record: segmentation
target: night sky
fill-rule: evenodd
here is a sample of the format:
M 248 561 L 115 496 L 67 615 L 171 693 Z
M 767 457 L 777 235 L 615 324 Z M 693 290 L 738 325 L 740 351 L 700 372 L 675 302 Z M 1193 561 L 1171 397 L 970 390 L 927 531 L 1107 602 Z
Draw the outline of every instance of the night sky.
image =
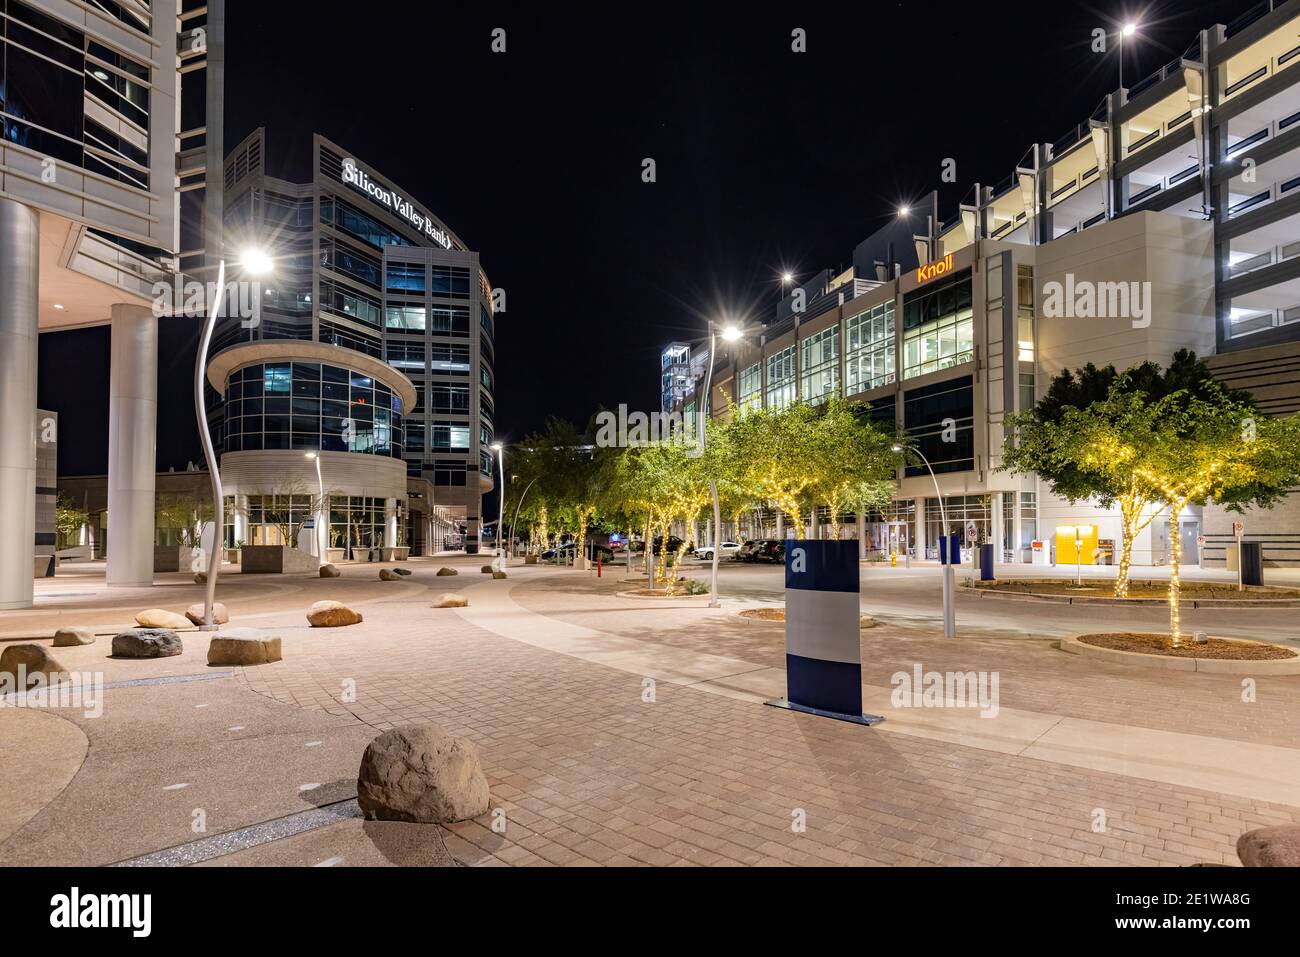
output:
M 663 342 L 700 336 L 708 314 L 760 317 L 777 301 L 777 274 L 787 267 L 799 276 L 848 263 L 854 245 L 888 221 L 897 205 L 939 186 L 940 162 L 956 159 L 958 184 L 941 188 L 941 216 L 949 218 L 975 181 L 991 185 L 1006 177 L 1034 141 L 1054 141 L 1087 117 L 1117 82 L 1118 58 L 1090 51 L 1091 30 L 1138 17 L 1141 36 L 1126 48 L 1125 76 L 1131 83 L 1181 55 L 1198 29 L 1245 13 L 1249 2 L 1162 2 L 1140 5 L 1039 0 L 997 4 L 857 3 L 850 5 L 636 4 L 568 13 L 557 4 L 288 3 L 228 0 L 226 134 L 228 148 L 260 124 L 268 129 L 268 170 L 291 179 L 308 177 L 312 131 L 318 131 L 384 172 L 479 251 L 491 282 L 507 291 L 508 309 L 497 319 L 497 434 L 509 442 L 541 427 L 549 414 L 584 423 L 598 404 L 658 408 L 657 357 Z M 101 329 L 41 336 L 40 405 L 61 412 L 60 475 L 106 471 L 108 333 Z M 160 471 L 201 459 L 190 397 L 196 327 L 190 319 L 163 321 L 158 460 Z M 791 53 L 791 30 L 806 29 L 808 53 Z M 489 51 L 494 27 L 507 30 L 507 53 Z M 657 183 L 641 182 L 642 159 L 656 159 Z

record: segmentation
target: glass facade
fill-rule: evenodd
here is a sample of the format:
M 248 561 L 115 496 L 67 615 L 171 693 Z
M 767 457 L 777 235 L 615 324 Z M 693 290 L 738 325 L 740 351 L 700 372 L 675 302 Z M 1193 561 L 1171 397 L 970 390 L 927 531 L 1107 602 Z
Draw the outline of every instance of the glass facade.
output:
M 383 384 L 364 374 L 339 366 L 306 362 L 283 362 L 247 366 L 231 374 L 225 397 L 224 449 L 231 452 L 270 449 L 294 449 L 355 452 L 402 458 L 404 452 L 403 413 L 400 397 Z
M 767 374 L 766 407 L 770 409 L 781 409 L 793 404 L 797 395 L 796 384 L 795 347 L 792 345 L 767 358 Z
M 935 473 L 966 471 L 974 469 L 973 415 L 974 411 L 973 381 L 970 375 L 910 390 L 904 393 L 903 412 L 903 426 L 913 444 L 928 460 Z M 911 477 L 929 474 L 923 463 L 906 466 L 905 475 Z
M 736 401 L 741 408 L 746 409 L 760 408 L 762 404 L 762 367 L 760 363 L 755 363 L 741 371 L 739 376 Z
M 928 285 L 906 295 L 903 308 L 903 378 L 908 379 L 962 364 L 974 359 L 972 291 L 970 270 L 966 270 L 948 279 Z
M 801 393 L 804 400 L 811 403 L 821 402 L 839 393 L 839 326 L 835 325 L 800 341 Z
M 846 392 L 850 395 L 895 382 L 895 307 L 892 299 L 846 320 Z

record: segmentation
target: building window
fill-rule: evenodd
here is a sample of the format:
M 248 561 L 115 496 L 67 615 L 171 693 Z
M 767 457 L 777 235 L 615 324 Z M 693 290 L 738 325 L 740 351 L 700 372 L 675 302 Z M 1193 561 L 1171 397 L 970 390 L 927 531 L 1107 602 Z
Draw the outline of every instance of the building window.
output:
M 1034 299 L 1033 268 L 1025 265 L 1017 266 L 1017 333 L 1018 361 L 1032 363 L 1035 355 L 1034 326 Z
M 966 270 L 954 278 L 909 294 L 904 300 L 904 357 L 903 378 L 908 379 L 962 364 L 973 359 L 973 318 L 970 271 Z
M 470 432 L 468 424 L 461 422 L 435 421 L 432 426 L 432 447 L 434 451 L 468 451 Z
M 839 379 L 839 329 L 837 325 L 828 328 L 805 339 L 800 343 L 801 389 L 804 400 L 811 403 L 820 402 L 838 393 Z
M 740 372 L 738 380 L 738 392 L 736 401 L 741 408 L 746 410 L 762 407 L 762 372 L 760 363 L 755 363 Z
M 387 305 L 384 311 L 386 328 L 398 330 L 421 331 L 426 328 L 426 311 L 424 307 L 408 305 Z
M 410 294 L 424 293 L 425 287 L 425 268 L 423 263 L 389 262 L 386 268 L 386 287 L 391 292 Z
M 846 325 L 846 364 L 847 394 L 853 394 L 895 382 L 895 303 L 891 300 L 847 320 Z
M 904 428 L 914 445 L 929 462 L 935 473 L 969 471 L 974 469 L 973 414 L 974 410 L 972 377 L 966 376 L 907 391 L 904 397 Z M 906 466 L 906 477 L 924 476 L 929 474 L 923 463 Z
M 792 405 L 796 400 L 795 347 L 792 345 L 767 358 L 767 377 L 766 406 L 770 409 L 781 409 Z

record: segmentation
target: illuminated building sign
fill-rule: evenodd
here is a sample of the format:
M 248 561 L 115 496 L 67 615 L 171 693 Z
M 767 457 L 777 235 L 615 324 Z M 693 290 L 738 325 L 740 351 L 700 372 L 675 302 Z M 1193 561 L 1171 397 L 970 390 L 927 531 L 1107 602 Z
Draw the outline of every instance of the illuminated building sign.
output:
M 406 220 L 418 231 L 448 249 L 452 249 L 452 241 L 446 232 L 438 227 L 433 219 L 417 210 L 415 206 L 395 191 L 378 184 L 349 159 L 344 161 L 341 174 L 341 181 L 354 187 L 366 194 L 374 201 L 392 210 Z
M 917 271 L 917 283 L 924 283 L 952 272 L 953 266 L 953 256 L 950 252 L 942 259 L 919 267 Z

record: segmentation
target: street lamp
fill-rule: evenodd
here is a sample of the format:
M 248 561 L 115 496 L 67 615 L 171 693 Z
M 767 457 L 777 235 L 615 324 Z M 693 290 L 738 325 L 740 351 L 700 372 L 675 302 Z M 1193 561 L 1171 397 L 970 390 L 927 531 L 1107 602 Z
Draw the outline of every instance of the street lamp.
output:
M 496 532 L 497 555 L 501 557 L 505 554 L 502 548 L 503 520 L 505 485 L 504 464 L 503 445 L 499 442 L 494 442 L 489 446 L 496 454 L 499 466 L 500 484 L 498 491 L 499 517 Z M 507 558 L 502 558 L 502 565 L 507 564 Z
M 897 454 L 911 452 L 918 456 L 925 465 L 934 485 L 941 515 L 942 533 L 940 537 L 940 556 L 943 580 L 944 632 L 946 638 L 955 638 L 955 586 L 953 566 L 950 560 L 950 554 L 944 554 L 950 532 L 942 495 L 934 472 L 928 460 L 920 450 L 914 447 L 906 447 L 898 442 L 891 446 L 891 450 Z
M 703 407 L 697 410 L 698 431 L 696 455 L 703 455 L 706 442 L 706 415 L 711 409 L 711 380 L 715 361 L 717 334 L 715 321 L 709 318 L 708 323 L 710 341 L 709 362 L 705 383 Z M 710 608 L 720 608 L 717 583 L 720 552 L 720 505 L 716 480 L 711 479 L 709 483 L 713 506 L 713 543 L 711 565 Z M 722 339 L 727 342 L 736 342 L 742 338 L 744 332 L 732 322 L 722 329 Z
M 210 341 L 226 295 L 226 264 L 224 256 L 219 263 L 216 298 L 203 327 L 196 356 L 194 397 L 195 411 L 206 462 L 208 467 L 214 506 L 214 527 L 208 565 L 203 623 L 198 630 L 212 631 L 217 629 L 214 619 L 215 587 L 220 567 L 221 550 L 224 545 L 224 504 L 219 469 L 204 404 L 204 382 Z M 256 276 L 269 274 L 272 268 L 271 258 L 263 250 L 247 249 L 241 255 L 240 263 L 247 275 Z
M 325 547 L 321 537 L 324 528 L 326 524 L 326 510 L 325 495 L 321 467 L 321 455 L 317 452 L 307 452 L 304 457 L 310 460 L 314 460 L 318 481 L 318 504 L 316 538 L 318 550 L 318 560 L 320 565 L 325 565 Z
M 1124 41 L 1125 38 L 1134 36 L 1137 30 L 1137 24 L 1131 22 L 1123 25 L 1119 33 L 1119 87 L 1123 89 L 1123 69 L 1124 63 L 1123 59 Z

